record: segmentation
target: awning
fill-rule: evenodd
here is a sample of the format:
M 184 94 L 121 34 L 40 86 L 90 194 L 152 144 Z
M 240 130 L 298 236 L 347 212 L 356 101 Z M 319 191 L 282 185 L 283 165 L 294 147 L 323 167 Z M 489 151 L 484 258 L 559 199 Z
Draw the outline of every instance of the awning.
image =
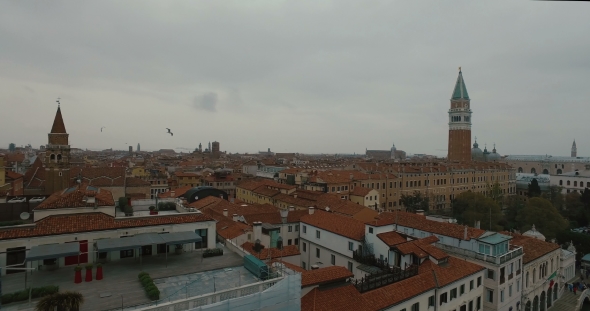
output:
M 165 244 L 185 244 L 195 242 L 201 242 L 203 239 L 194 232 L 188 231 L 186 232 L 176 232 L 163 234 L 151 233 L 140 234 L 129 237 L 105 239 L 97 240 L 96 243 L 98 251 L 101 252 L 117 251 L 131 249 L 136 249 L 146 245 Z
M 164 241 L 164 243 L 168 245 L 173 244 L 186 244 L 196 242 L 202 242 L 202 238 L 196 234 L 197 233 L 190 231 L 186 231 L 188 232 L 176 232 L 164 234 L 159 235 Z
M 70 256 L 79 255 L 80 253 L 80 247 L 79 243 L 65 243 L 63 244 L 53 244 L 45 245 L 33 246 L 30 250 L 26 255 L 25 261 L 30 261 L 46 259 L 58 258 Z

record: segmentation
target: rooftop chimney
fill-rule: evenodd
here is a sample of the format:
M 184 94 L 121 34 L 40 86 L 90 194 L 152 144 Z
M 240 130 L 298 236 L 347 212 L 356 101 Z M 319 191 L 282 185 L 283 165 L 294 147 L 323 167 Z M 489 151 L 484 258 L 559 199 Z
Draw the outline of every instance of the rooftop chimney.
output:
M 228 217 L 228 211 L 229 210 L 225 209 L 223 211 L 223 216 Z
M 173 190 L 171 191 L 170 192 L 170 196 L 173 197 L 175 196 L 175 191 Z
M 312 206 L 313 207 L 309 207 L 309 214 L 312 215 L 314 214 L 314 207 Z
M 423 217 L 424 213 L 424 210 L 416 210 L 416 214 L 418 215 L 422 215 Z
M 468 228 L 466 225 L 464 228 L 464 240 L 467 240 Z
M 236 222 L 238 221 L 238 215 L 237 214 L 233 214 L 232 219 L 235 223 Z
M 288 209 L 290 211 L 294 211 L 294 209 L 295 211 L 294 206 L 289 206 Z
M 262 223 L 260 222 L 254 222 L 253 225 L 253 237 L 254 241 L 259 240 L 261 239 L 262 233 Z
M 297 193 L 294 193 L 293 196 L 295 198 L 297 198 Z
M 283 224 L 287 223 L 287 220 L 289 211 L 287 210 L 280 210 L 281 219 Z

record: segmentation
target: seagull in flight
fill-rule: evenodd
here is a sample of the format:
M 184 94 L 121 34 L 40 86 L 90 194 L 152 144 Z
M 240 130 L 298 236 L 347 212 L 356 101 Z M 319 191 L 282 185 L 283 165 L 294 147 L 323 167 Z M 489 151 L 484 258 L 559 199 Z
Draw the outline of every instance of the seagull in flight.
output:
M 172 137 L 173 135 L 173 134 L 169 128 L 166 128 L 168 132 L 167 133 L 171 135 Z
M 101 132 L 103 132 L 103 129 L 107 127 L 102 126 L 104 127 L 101 127 Z

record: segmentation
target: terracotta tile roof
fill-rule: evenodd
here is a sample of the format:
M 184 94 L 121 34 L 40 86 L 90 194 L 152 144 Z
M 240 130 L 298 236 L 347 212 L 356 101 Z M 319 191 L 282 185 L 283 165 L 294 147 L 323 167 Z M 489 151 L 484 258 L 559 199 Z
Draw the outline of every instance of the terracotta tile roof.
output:
M 378 215 L 375 221 L 366 222 L 368 225 L 375 226 L 381 226 L 395 224 L 397 218 L 400 226 L 419 229 L 427 232 L 452 237 L 459 239 L 464 240 L 464 234 L 465 226 L 460 225 L 429 220 L 424 216 L 406 212 L 399 211 L 397 212 L 385 212 Z M 470 227 L 468 227 L 467 240 L 478 237 L 485 233 L 485 230 L 478 229 Z
M 359 196 L 364 197 L 368 195 L 373 189 L 364 187 L 355 187 L 353 191 L 349 193 L 351 194 L 349 195 Z
M 523 247 L 524 254 L 523 259 L 523 263 L 525 264 L 535 260 L 561 247 L 557 244 L 553 243 L 544 241 L 530 237 L 519 234 L 508 232 L 502 232 L 500 233 L 512 236 L 510 244 Z
M 442 287 L 466 277 L 486 269 L 485 267 L 463 260 L 453 257 L 448 257 L 446 264 L 439 265 L 429 260 L 425 260 L 419 267 L 419 274 L 431 274 L 433 270 L 435 273 L 439 287 Z
M 25 154 L 23 153 L 17 152 L 19 153 L 9 153 L 5 154 L 4 159 L 5 159 L 5 163 L 10 163 L 17 162 L 19 163 L 23 162 L 25 158 Z
M 279 190 L 270 189 L 265 187 L 259 187 L 252 191 L 256 194 L 259 194 L 268 197 L 272 197 L 277 195 L 281 193 Z
M 420 258 L 424 258 L 428 257 L 428 254 L 414 243 L 416 241 L 412 241 L 397 245 L 394 247 L 398 250 L 404 255 L 412 254 Z
M 174 198 L 178 198 L 183 196 L 187 191 L 193 188 L 192 186 L 184 186 L 165 192 L 161 193 L 157 196 L 160 198 L 171 198 L 172 196 L 172 192 L 174 192 Z
M 54 235 L 106 230 L 162 225 L 187 223 L 209 221 L 214 221 L 211 217 L 203 214 L 197 213 L 142 217 L 133 217 L 118 219 L 108 215 L 98 212 L 93 213 L 87 213 L 64 215 L 53 215 L 42 219 L 36 222 L 34 227 L 30 228 L 13 228 L 0 230 L 0 240 L 40 236 Z
M 377 237 L 383 241 L 384 243 L 390 247 L 407 242 L 407 238 L 394 231 L 390 231 L 383 233 L 377 234 Z
M 323 289 L 315 288 L 301 298 L 301 311 L 330 311 L 343 310 L 366 311 L 378 310 L 370 308 L 364 298 L 352 284 L 342 286 Z
M 25 188 L 30 189 L 44 189 L 45 179 L 45 169 L 43 168 L 43 164 L 41 160 L 42 156 L 38 156 L 30 168 L 25 173 L 24 180 Z
M 233 221 L 230 217 L 226 217 L 219 213 L 211 209 L 207 209 L 202 212 L 206 214 L 216 220 L 216 230 L 217 234 L 225 239 L 233 239 L 246 233 L 252 231 L 250 226 L 242 223 Z
M 24 177 L 24 175 L 11 171 L 5 171 L 5 176 L 6 178 L 15 180 L 20 178 Z
M 302 273 L 301 286 L 304 287 L 323 284 L 338 281 L 343 281 L 349 278 L 354 277 L 354 274 L 344 267 L 340 266 L 331 266 L 329 267 L 321 268 L 319 269 L 306 271 Z
M 430 290 L 436 287 L 436 283 L 432 272 L 428 273 L 422 273 L 410 278 L 370 291 L 363 293 L 362 297 L 370 310 L 382 310 L 408 299 Z
M 270 259 L 277 258 L 287 257 L 300 255 L 300 251 L 298 249 L 296 245 L 287 245 L 283 246 L 283 250 L 282 251 L 277 248 L 263 248 L 260 253 L 255 252 L 253 248 L 254 244 L 250 242 L 246 242 L 240 246 L 245 250 L 254 256 L 262 260 L 269 259 L 269 251 L 270 253 Z
M 437 247 L 427 243 L 423 243 L 419 241 L 414 245 L 416 245 L 430 256 L 435 259 L 437 260 L 441 260 L 449 257 L 449 255 Z
M 125 182 L 125 186 L 128 187 L 149 187 L 152 185 L 147 181 L 143 180 L 139 178 L 133 177 L 127 177 Z
M 273 197 L 276 201 L 279 201 L 289 205 L 304 207 L 314 206 L 317 202 L 313 201 L 297 197 L 297 198 L 291 195 L 281 193 Z
M 85 182 L 92 186 L 99 187 L 124 187 L 125 185 L 126 167 L 111 167 L 81 168 L 75 167 L 77 168 L 71 168 L 70 173 L 71 183 L 72 185 L 76 184 L 76 180 L 80 174 L 82 178 L 83 182 Z
M 213 206 L 220 203 L 221 201 L 225 201 L 223 199 L 213 196 L 209 196 L 188 204 L 189 207 L 192 207 L 199 210 L 203 210 L 204 208 Z
M 68 208 L 104 206 L 115 206 L 115 204 L 112 193 L 109 191 L 104 189 L 89 187 L 83 184 L 79 187 L 74 187 L 61 190 L 53 194 L 36 207 L 36 210 Z M 83 200 L 87 197 L 95 197 L 96 205 Z
M 301 222 L 311 225 L 354 240 L 361 241 L 365 235 L 365 226 L 363 222 L 355 219 L 319 210 L 315 210 L 314 214 L 301 217 Z

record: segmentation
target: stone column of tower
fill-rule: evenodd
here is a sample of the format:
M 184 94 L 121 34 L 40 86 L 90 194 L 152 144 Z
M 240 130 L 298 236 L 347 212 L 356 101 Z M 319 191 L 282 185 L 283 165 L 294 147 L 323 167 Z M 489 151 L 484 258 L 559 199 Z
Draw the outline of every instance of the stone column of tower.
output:
M 571 152 L 571 157 L 577 157 L 577 149 L 575 140 L 574 140 L 572 145 Z
M 459 67 L 459 73 L 450 103 L 450 108 L 448 112 L 449 116 L 449 128 L 448 151 L 448 161 L 471 161 L 471 118 L 472 112 L 470 108 L 470 101 L 462 75 L 461 69 Z
M 69 187 L 70 183 L 70 166 L 69 162 L 70 158 L 69 134 L 67 134 L 59 105 L 58 107 L 51 131 L 48 135 L 48 143 L 45 149 L 45 157 L 44 162 L 46 179 L 45 182 L 45 194 L 51 194 L 55 192 Z

